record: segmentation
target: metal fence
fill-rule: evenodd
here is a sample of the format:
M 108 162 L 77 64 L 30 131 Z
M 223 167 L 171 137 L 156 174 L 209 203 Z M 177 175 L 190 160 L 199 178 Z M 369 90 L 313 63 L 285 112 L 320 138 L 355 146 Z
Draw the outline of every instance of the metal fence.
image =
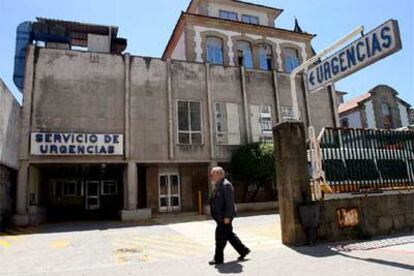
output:
M 402 189 L 410 189 L 414 188 L 414 131 L 408 131 L 361 129 L 325 128 L 311 146 L 310 152 L 313 160 L 314 178 L 314 188 L 319 188 L 320 184 L 327 183 L 334 193 L 371 192 Z

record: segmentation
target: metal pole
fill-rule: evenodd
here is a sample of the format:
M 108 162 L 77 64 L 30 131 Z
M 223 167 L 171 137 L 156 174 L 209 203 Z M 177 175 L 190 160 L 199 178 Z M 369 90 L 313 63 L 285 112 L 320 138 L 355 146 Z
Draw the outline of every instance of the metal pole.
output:
M 321 57 L 332 51 L 352 38 L 356 35 L 361 33 L 365 30 L 363 26 L 360 26 L 353 31 L 334 43 L 329 47 L 324 50 L 318 54 L 309 59 L 293 70 L 290 75 L 291 94 L 292 104 L 293 116 L 295 120 L 299 121 L 299 113 L 297 97 L 296 88 L 296 84 L 295 80 L 297 74 L 303 70 L 307 70 L 308 66 L 315 62 Z

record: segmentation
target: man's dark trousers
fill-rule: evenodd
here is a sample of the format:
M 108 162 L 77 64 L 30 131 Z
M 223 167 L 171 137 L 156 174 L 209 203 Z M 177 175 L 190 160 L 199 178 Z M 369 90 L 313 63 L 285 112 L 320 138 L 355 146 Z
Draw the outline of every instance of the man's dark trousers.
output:
M 216 244 L 214 260 L 217 262 L 223 262 L 224 258 L 224 250 L 226 245 L 228 241 L 241 256 L 247 252 L 248 252 L 248 248 L 244 245 L 233 231 L 232 221 L 228 224 L 224 224 L 224 222 L 217 222 L 217 225 L 215 233 Z

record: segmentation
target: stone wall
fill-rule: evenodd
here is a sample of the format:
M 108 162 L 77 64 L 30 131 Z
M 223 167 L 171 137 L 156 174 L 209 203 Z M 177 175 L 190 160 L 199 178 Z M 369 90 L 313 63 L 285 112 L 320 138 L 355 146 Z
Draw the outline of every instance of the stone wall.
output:
M 0 163 L 8 167 L 16 169 L 18 168 L 18 149 L 20 134 L 21 115 L 20 113 L 21 109 L 19 104 L 6 86 L 0 78 Z
M 405 233 L 412 233 L 414 230 L 414 193 L 408 193 L 404 194 L 391 194 L 379 196 L 357 197 L 324 201 L 321 205 L 321 213 L 320 215 L 321 223 L 318 229 L 318 238 L 322 241 L 332 241 L 354 239 L 370 238 L 375 236 Z M 337 208 L 357 208 L 359 217 L 359 223 L 356 227 L 340 228 L 338 224 Z
M 0 230 L 6 225 L 8 224 L 11 217 L 15 210 L 16 178 L 16 171 L 0 164 Z

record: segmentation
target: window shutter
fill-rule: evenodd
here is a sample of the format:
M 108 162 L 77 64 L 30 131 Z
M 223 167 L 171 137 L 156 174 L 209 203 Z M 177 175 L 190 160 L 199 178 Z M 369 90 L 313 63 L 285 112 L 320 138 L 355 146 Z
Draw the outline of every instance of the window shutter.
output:
M 227 122 L 228 134 L 228 144 L 231 145 L 240 145 L 241 141 L 240 136 L 240 124 L 239 115 L 238 104 L 234 103 L 226 103 Z

